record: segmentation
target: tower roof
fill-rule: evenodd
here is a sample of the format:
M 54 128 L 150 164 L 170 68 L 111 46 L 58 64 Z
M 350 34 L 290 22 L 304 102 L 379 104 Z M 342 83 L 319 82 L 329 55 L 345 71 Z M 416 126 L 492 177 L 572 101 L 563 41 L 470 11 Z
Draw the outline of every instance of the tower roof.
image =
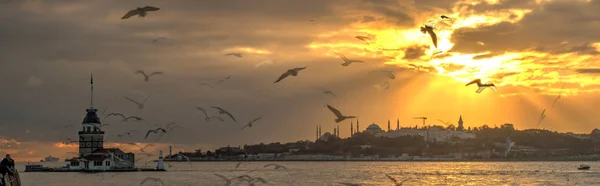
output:
M 86 115 L 82 122 L 82 124 L 85 123 L 101 123 L 99 118 L 96 113 L 97 109 L 91 108 L 87 109 L 86 110 L 87 114 Z

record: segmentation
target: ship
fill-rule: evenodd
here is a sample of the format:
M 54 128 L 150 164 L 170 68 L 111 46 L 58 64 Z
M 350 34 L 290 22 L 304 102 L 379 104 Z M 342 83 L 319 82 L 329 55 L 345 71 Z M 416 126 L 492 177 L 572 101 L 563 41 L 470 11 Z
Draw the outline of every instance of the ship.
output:
M 47 157 L 45 157 L 44 160 L 40 160 L 40 162 L 58 162 L 59 160 L 60 159 L 55 157 L 49 156 Z

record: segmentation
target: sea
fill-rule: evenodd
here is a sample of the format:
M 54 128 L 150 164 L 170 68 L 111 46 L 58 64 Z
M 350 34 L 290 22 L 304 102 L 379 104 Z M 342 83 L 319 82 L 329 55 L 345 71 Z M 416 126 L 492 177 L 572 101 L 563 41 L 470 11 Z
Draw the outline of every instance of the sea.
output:
M 288 185 L 317 186 L 330 186 L 347 184 L 392 186 L 396 184 L 384 174 L 387 174 L 400 182 L 404 180 L 403 185 L 411 186 L 434 185 L 576 185 L 600 185 L 600 162 L 380 162 L 322 162 L 244 162 L 236 168 L 237 162 L 168 162 L 165 166 L 168 172 L 135 172 L 113 173 L 78 173 L 24 172 L 25 163 L 16 163 L 23 186 L 138 186 L 147 177 L 158 178 L 163 182 L 148 181 L 142 185 L 195 186 L 217 186 L 226 185 L 226 181 L 214 174 L 222 175 L 229 178 L 245 175 L 255 178 L 263 178 L 268 183 L 257 183 L 253 185 L 263 185 L 284 186 Z M 246 181 L 233 179 L 229 185 L 252 185 Z M 64 162 L 44 163 L 44 165 L 54 167 L 65 166 Z M 272 167 L 263 167 L 272 163 L 288 168 L 276 170 Z M 592 167 L 588 170 L 576 170 L 581 163 Z M 138 165 L 138 167 L 156 167 L 155 162 L 148 165 Z

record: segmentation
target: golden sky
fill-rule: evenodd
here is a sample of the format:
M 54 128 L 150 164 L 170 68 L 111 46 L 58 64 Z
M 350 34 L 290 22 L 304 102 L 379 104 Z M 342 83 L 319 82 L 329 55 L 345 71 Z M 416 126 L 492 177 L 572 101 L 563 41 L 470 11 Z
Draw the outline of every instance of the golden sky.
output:
M 50 154 L 63 158 L 76 151 L 76 147 L 60 145 L 69 137 L 73 140 L 89 103 L 88 74 L 95 73 L 95 108 L 145 117 L 148 123 L 122 123 L 110 118 L 102 118 L 110 145 L 133 150 L 123 143 L 156 143 L 154 150 L 165 150 L 170 143 L 177 150 L 212 149 L 222 146 L 315 139 L 315 126 L 322 125 L 324 131 L 331 132 L 336 125 L 332 114 L 320 106 L 329 103 L 345 114 L 358 116 L 363 129 L 373 122 L 385 129 L 387 121 L 391 119 L 393 129 L 397 118 L 402 126 L 418 126 L 422 122 L 412 117 L 429 117 L 428 124 L 440 124 L 437 119 L 456 123 L 459 116 L 463 116 L 466 127 L 512 123 L 518 128 L 543 128 L 565 132 L 588 133 L 600 123 L 600 90 L 598 54 L 600 50 L 599 2 L 580 0 L 334 0 L 308 0 L 134 1 L 100 0 L 96 1 L 25 0 L 5 2 L 0 7 L 0 21 L 12 24 L 0 29 L 0 87 L 5 94 L 0 100 L 1 143 L 11 145 L 3 150 L 15 154 L 17 160 L 37 160 Z M 140 136 L 124 139 L 114 135 L 129 130 L 146 130 L 173 120 L 186 129 L 167 134 L 159 140 L 145 140 Z M 213 105 L 223 107 L 236 115 L 237 122 L 207 123 L 194 108 L 199 105 L 207 108 Z M 162 9 L 146 16 L 120 19 L 128 10 L 148 4 Z M 464 87 L 466 83 L 477 78 L 496 84 L 497 92 L 488 89 L 477 95 L 475 86 Z M 142 99 L 142 95 L 155 91 L 143 111 L 122 98 L 126 96 Z M 286 69 L 308 67 L 299 76 L 288 78 L 277 84 L 272 84 Z M 132 72 L 139 70 L 164 71 L 164 76 L 154 76 L 147 83 Z M 419 28 L 425 24 L 434 25 L 439 47 L 433 46 L 429 35 L 421 33 Z M 349 58 L 365 61 L 345 67 L 340 65 L 343 61 L 332 52 L 340 52 Z M 260 116 L 264 117 L 250 129 L 239 130 L 247 121 Z M 199 85 L 204 82 L 212 84 L 230 75 L 230 79 L 213 89 Z M 342 137 L 348 137 L 350 120 L 339 123 Z M 385 81 L 389 83 L 389 90 L 378 91 L 374 86 Z M 322 95 L 317 87 L 332 90 L 337 96 Z M 548 117 L 538 127 L 537 122 L 543 109 Z M 383 70 L 395 71 L 396 79 L 389 79 Z M 232 52 L 240 52 L 245 55 L 241 58 L 223 55 Z M 371 38 L 370 44 L 355 37 L 364 36 Z M 265 60 L 272 64 L 254 67 Z M 154 38 L 167 38 L 153 43 Z M 441 14 L 452 19 L 440 19 Z M 560 99 L 552 106 L 558 94 Z

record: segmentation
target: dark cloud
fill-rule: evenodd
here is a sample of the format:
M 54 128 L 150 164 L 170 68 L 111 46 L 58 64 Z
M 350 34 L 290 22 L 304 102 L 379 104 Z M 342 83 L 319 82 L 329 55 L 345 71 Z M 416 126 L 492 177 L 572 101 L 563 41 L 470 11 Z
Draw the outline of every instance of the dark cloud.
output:
M 586 68 L 584 69 L 578 69 L 574 70 L 578 73 L 591 74 L 596 74 L 600 73 L 600 69 L 598 68 Z
M 426 48 L 422 46 L 412 46 L 414 47 L 410 47 L 406 49 L 405 50 L 405 54 L 404 59 L 410 60 L 414 60 L 419 58 L 425 54 L 425 50 Z

